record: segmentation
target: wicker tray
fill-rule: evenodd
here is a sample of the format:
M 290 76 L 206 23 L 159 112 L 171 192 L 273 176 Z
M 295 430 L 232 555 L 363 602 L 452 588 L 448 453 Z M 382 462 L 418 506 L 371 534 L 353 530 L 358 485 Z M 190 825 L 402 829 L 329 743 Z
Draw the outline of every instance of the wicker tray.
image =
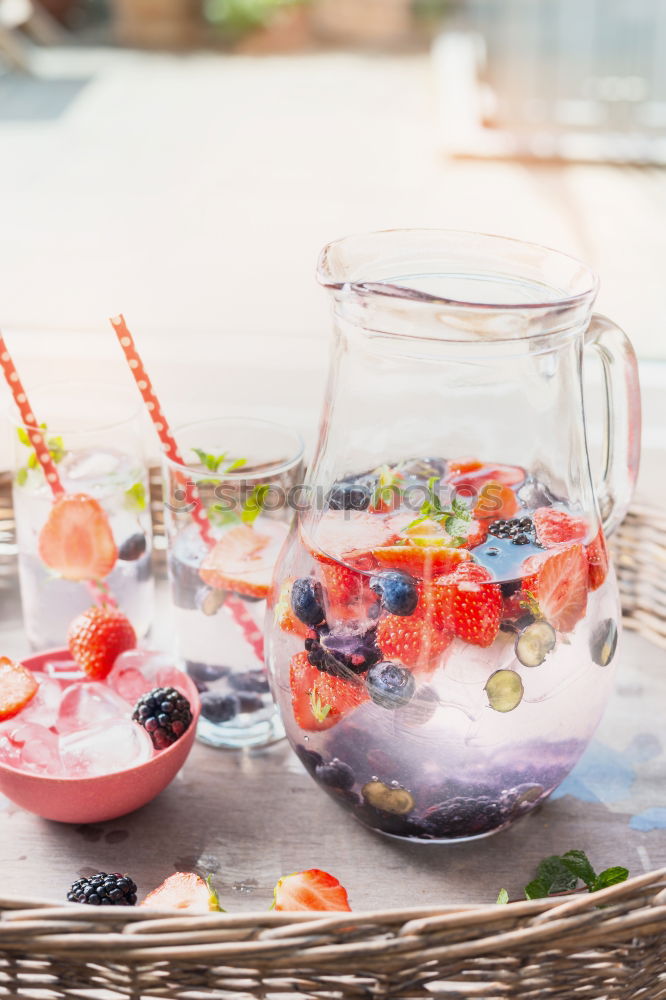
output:
M 227 1000 L 292 993 L 302 997 L 351 997 L 561 998 L 613 998 L 651 1000 L 666 997 L 666 870 L 662 868 L 600 893 L 498 906 L 442 906 L 335 915 L 253 913 L 177 916 L 139 910 L 97 910 L 90 907 L 54 906 L 33 899 L 0 898 L 0 997 L 32 996 L 64 1000 L 86 990 L 107 990 L 93 995 L 109 999 L 159 997 L 181 1000 Z M 625 626 L 666 647 L 666 517 L 651 508 L 636 506 L 612 541 L 623 598 Z M 8 479 L 0 480 L 0 601 L 3 588 L 15 588 Z M 161 534 L 158 476 L 152 478 L 156 532 Z

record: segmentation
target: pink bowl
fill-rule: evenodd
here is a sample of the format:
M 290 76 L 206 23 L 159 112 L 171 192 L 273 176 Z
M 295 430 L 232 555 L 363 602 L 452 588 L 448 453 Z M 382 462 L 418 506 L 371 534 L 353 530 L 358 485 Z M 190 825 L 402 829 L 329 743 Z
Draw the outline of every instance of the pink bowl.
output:
M 200 699 L 195 686 L 187 675 L 183 674 L 183 684 L 192 708 L 193 720 L 187 731 L 179 740 L 144 763 L 115 773 L 87 778 L 44 776 L 20 771 L 0 761 L 0 792 L 19 806 L 44 818 L 69 823 L 95 823 L 113 819 L 131 812 L 148 803 L 167 787 L 184 764 L 192 748 L 200 712 Z M 23 664 L 35 673 L 41 672 L 47 661 L 71 659 L 68 649 L 41 653 L 23 660 Z

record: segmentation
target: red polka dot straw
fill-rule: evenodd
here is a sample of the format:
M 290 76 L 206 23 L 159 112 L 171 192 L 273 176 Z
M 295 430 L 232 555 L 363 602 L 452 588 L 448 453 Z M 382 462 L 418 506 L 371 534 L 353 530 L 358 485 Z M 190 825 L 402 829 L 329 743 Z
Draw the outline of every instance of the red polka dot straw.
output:
M 138 353 L 134 341 L 123 316 L 119 315 L 110 321 L 160 440 L 164 452 L 173 462 L 184 465 L 180 452 L 141 358 Z M 231 614 L 258 658 L 263 663 L 264 651 L 262 632 L 248 612 L 242 601 L 231 594 L 224 603 Z M 206 545 L 212 547 L 215 543 L 206 512 L 200 498 L 195 484 L 184 474 L 178 474 L 177 479 L 184 487 L 191 515 Z
M 65 492 L 56 468 L 42 434 L 38 428 L 37 420 L 31 408 L 25 391 L 8 350 L 3 336 L 0 331 L 0 365 L 20 414 L 23 424 L 28 435 L 44 474 L 45 478 L 53 493 L 54 497 L 60 496 Z
M 47 482 L 55 499 L 66 493 L 56 467 L 38 424 L 37 419 L 31 407 L 26 393 L 12 359 L 3 336 L 0 331 L 0 365 L 20 414 L 25 429 L 28 435 Z M 92 580 L 86 582 L 96 604 L 118 607 L 106 583 Z

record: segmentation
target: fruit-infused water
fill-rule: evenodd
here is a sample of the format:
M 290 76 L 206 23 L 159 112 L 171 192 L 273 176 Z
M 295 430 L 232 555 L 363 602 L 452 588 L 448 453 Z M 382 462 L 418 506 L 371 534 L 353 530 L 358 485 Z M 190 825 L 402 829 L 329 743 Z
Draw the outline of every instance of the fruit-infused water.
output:
M 618 603 L 602 530 L 518 467 L 478 462 L 422 458 L 391 465 L 335 483 L 322 512 L 303 518 L 299 537 L 280 560 L 272 602 L 273 627 L 269 661 L 273 685 L 291 743 L 315 781 L 366 825 L 389 835 L 425 841 L 472 839 L 497 831 L 544 800 L 576 763 L 598 722 L 611 687 L 619 621 Z
M 172 602 L 172 621 L 181 662 L 201 692 L 201 716 L 197 732 L 200 739 L 212 745 L 231 748 L 266 744 L 285 736 L 269 687 L 263 656 L 263 627 L 274 564 L 287 535 L 292 513 L 293 491 L 300 481 L 302 443 L 295 433 L 264 421 L 227 419 L 188 425 L 175 433 L 187 467 L 165 459 L 165 517 L 168 545 L 168 570 Z M 201 503 L 206 517 L 206 531 L 192 517 L 192 502 Z
M 67 624 L 90 606 L 96 593 L 107 590 L 130 619 L 139 638 L 146 635 L 153 617 L 152 539 L 148 480 L 139 437 L 136 401 L 113 386 L 69 383 L 32 394 L 37 414 L 47 421 L 40 428 L 66 497 L 80 499 L 79 504 L 67 501 L 56 515 L 54 498 L 24 426 L 15 425 L 15 471 L 13 489 L 20 585 L 26 634 L 33 651 L 66 645 Z

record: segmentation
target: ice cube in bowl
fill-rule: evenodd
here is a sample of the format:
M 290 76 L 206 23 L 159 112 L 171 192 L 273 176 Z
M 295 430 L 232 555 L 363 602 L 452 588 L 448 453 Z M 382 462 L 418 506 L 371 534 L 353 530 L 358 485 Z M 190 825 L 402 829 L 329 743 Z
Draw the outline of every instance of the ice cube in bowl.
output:
M 200 712 L 199 695 L 192 681 L 183 673 L 180 684 L 190 703 L 193 717 L 189 727 L 180 739 L 164 750 L 152 752 L 150 757 L 137 763 L 135 758 L 121 770 L 110 773 L 75 777 L 64 774 L 55 775 L 19 770 L 20 764 L 10 753 L 0 753 L 0 791 L 16 804 L 45 818 L 75 824 L 101 822 L 127 814 L 148 803 L 167 787 L 184 764 L 193 745 Z M 62 649 L 43 653 L 27 658 L 23 662 L 40 680 L 46 663 L 70 660 L 69 651 Z M 5 739 L 5 723 L 0 732 L 0 740 Z

